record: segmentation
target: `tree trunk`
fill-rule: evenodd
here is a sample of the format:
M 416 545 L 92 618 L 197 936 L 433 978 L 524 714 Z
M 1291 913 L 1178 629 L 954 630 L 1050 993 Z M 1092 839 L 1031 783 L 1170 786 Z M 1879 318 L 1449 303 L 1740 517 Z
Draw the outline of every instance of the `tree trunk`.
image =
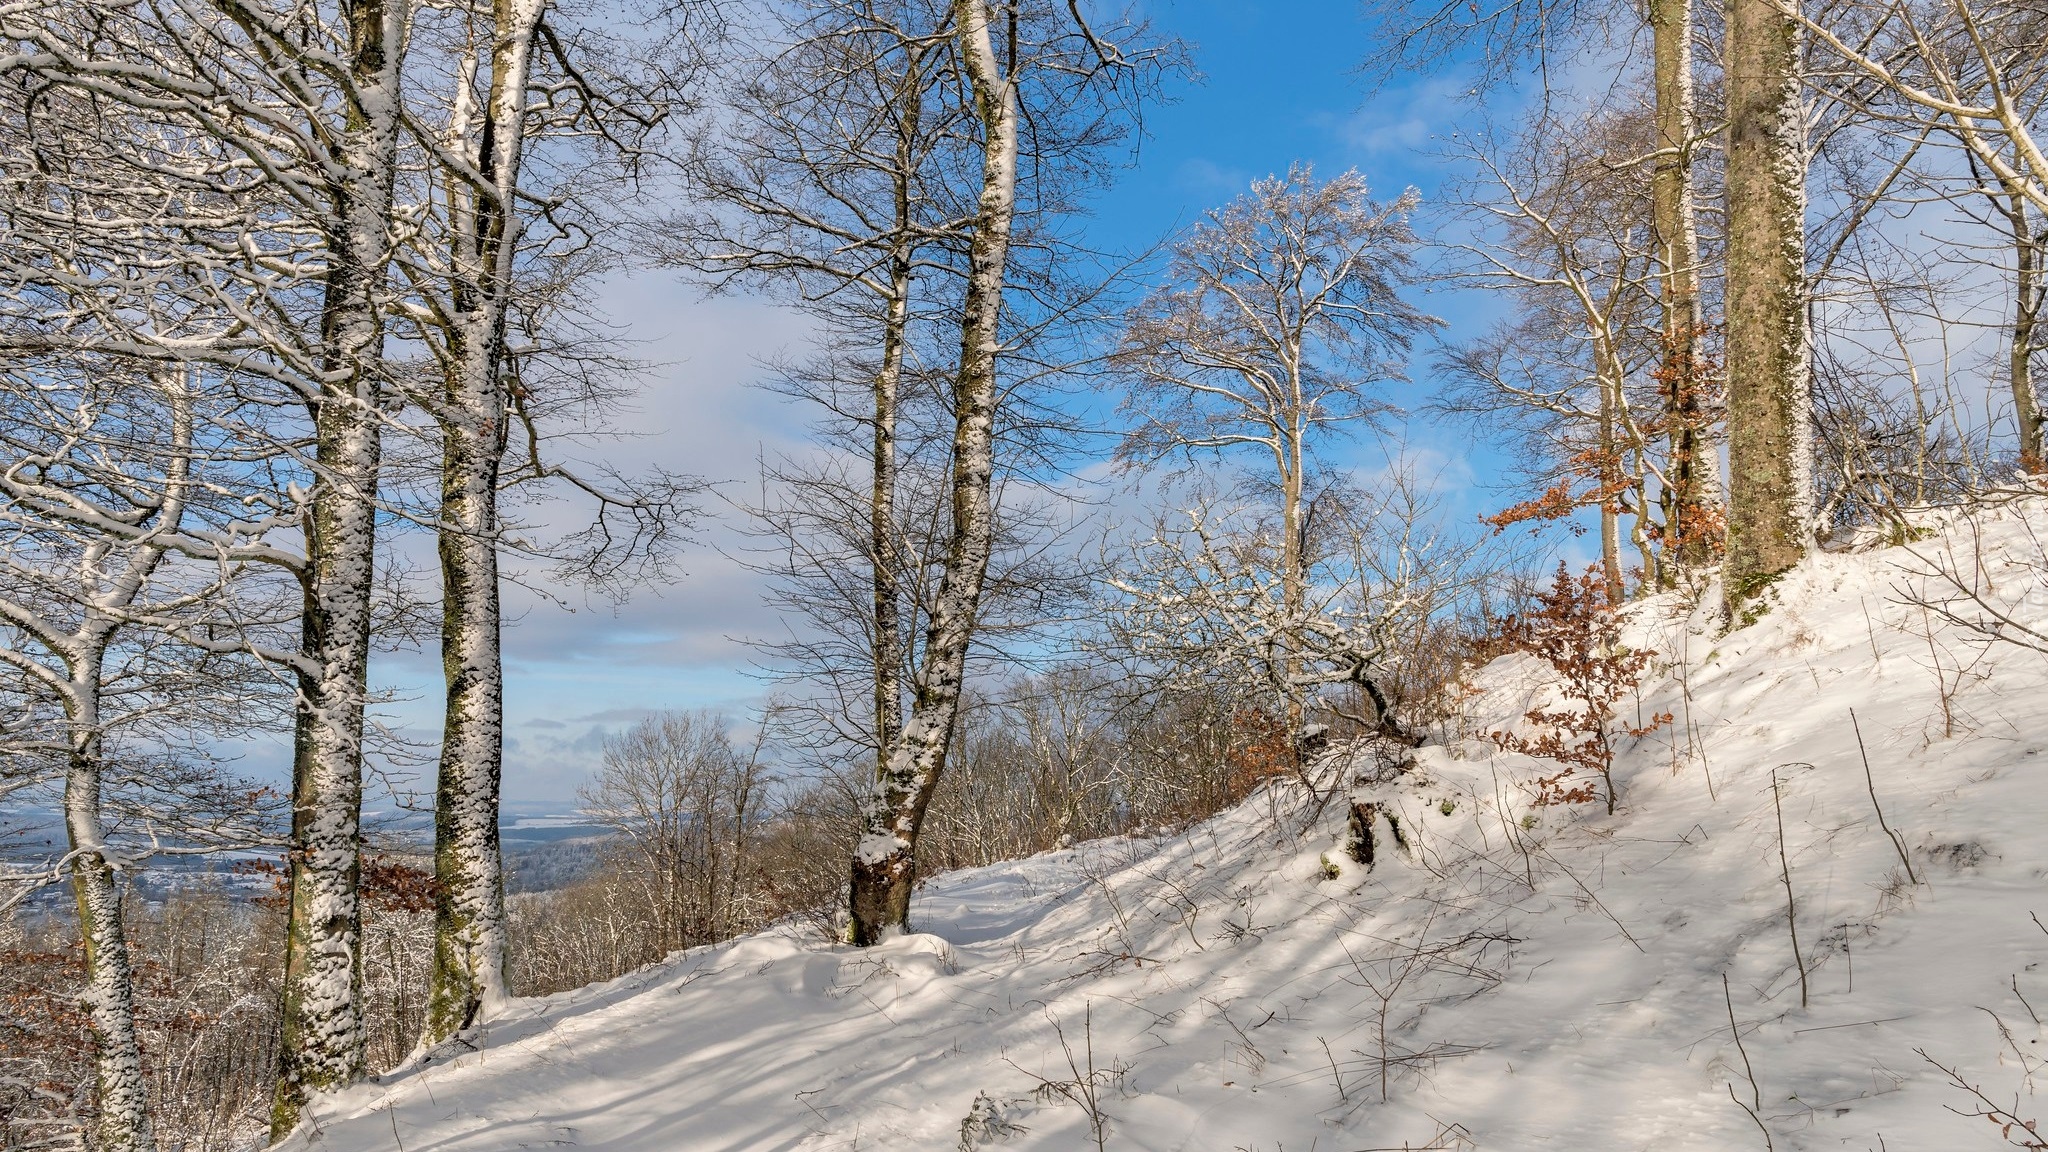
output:
M 1652 172 L 1652 208 L 1660 275 L 1663 339 L 1663 385 L 1666 407 L 1669 491 L 1665 500 L 1665 540 L 1675 562 L 1664 569 L 1695 568 L 1711 562 L 1713 549 L 1704 512 L 1717 480 L 1717 470 L 1701 463 L 1704 418 L 1699 393 L 1699 347 L 1703 326 L 1699 281 L 1699 245 L 1693 197 L 1692 133 L 1694 129 L 1691 0 L 1650 0 L 1649 15 L 1653 37 L 1655 114 L 1659 155 Z
M 545 7 L 545 0 L 503 0 L 495 6 L 489 87 L 474 153 L 475 168 L 488 187 L 474 188 L 458 174 L 448 178 L 455 315 L 449 334 L 447 383 L 440 418 L 445 450 L 438 540 L 444 587 L 443 654 L 447 705 L 436 798 L 436 898 L 435 945 L 422 1047 L 445 1041 L 506 999 L 505 970 L 507 947 L 499 825 L 503 743 L 503 680 L 498 552 L 498 484 L 508 431 L 508 401 L 504 376 L 504 336 L 520 230 L 515 197 L 523 156 L 526 92 L 534 33 Z M 467 149 L 468 125 L 460 123 L 458 135 Z
M 118 881 L 108 854 L 101 818 L 104 771 L 101 700 L 106 654 L 118 627 L 118 611 L 132 606 L 147 588 L 166 552 L 152 543 L 138 548 L 116 574 L 106 552 L 89 552 L 90 559 L 81 569 L 80 593 L 90 605 L 77 631 L 67 638 L 40 628 L 28 628 L 50 651 L 61 654 L 69 680 L 60 687 L 66 710 L 70 745 L 64 804 L 72 883 L 85 954 L 87 986 L 81 999 L 94 1040 L 99 1114 L 90 1136 L 95 1152 L 155 1152 L 134 1009 L 133 981 Z M 157 525 L 166 533 L 180 532 L 187 503 L 194 424 L 190 393 L 179 378 L 159 378 L 171 402 L 170 441 L 172 452 L 157 510 Z
M 895 497 L 898 480 L 897 423 L 909 304 L 910 266 L 908 253 L 900 250 L 892 265 L 891 295 L 886 304 L 882 360 L 873 384 L 874 420 L 871 463 L 870 542 L 873 628 L 874 728 L 877 778 L 885 769 L 902 729 L 904 647 L 901 614 Z M 907 213 L 907 205 L 899 193 L 899 204 Z
M 1619 457 L 1617 424 L 1621 416 L 1616 394 L 1619 384 L 1618 365 L 1609 362 L 1600 373 L 1600 388 L 1597 483 L 1600 495 L 1599 516 L 1602 572 L 1610 603 L 1620 603 L 1626 597 L 1625 578 L 1620 557 L 1620 536 Z
M 1302 640 L 1298 630 L 1305 613 L 1308 555 L 1307 525 L 1304 507 L 1305 471 L 1304 433 L 1299 416 L 1303 406 L 1298 378 L 1293 384 L 1293 416 L 1279 449 L 1282 498 L 1282 553 L 1280 569 L 1284 628 L 1281 635 L 1286 714 L 1283 719 L 1297 771 L 1305 768 L 1306 702 L 1298 685 L 1303 676 Z
M 439 550 L 443 579 L 444 610 L 442 644 L 446 689 L 444 732 L 436 795 L 434 952 L 422 1045 L 433 1045 L 476 1023 L 482 1012 L 504 998 L 505 933 L 499 815 L 503 738 L 503 687 L 497 543 L 497 483 L 504 442 L 504 413 L 496 357 L 464 356 L 484 362 L 464 369 L 443 422 L 445 450 Z
M 94 1041 L 98 1110 L 90 1133 L 94 1152 L 153 1152 L 156 1146 L 149 1115 L 139 1041 L 135 1027 L 133 983 L 118 882 L 108 857 L 100 823 L 102 770 L 97 706 L 105 632 L 75 658 L 69 700 L 71 745 L 64 800 L 72 884 L 86 960 L 86 989 L 81 998 Z
M 282 1042 L 280 1076 L 272 1111 L 273 1138 L 280 1139 L 294 1127 L 309 1093 L 339 1089 L 361 1078 L 365 1067 L 360 968 L 361 918 L 359 900 L 362 739 L 375 515 L 371 499 L 380 457 L 378 415 L 368 407 L 332 395 L 321 402 L 315 452 L 325 474 L 315 482 L 309 523 L 302 652 L 320 671 L 300 675 L 295 739 L 286 964 L 281 1015 Z
M 996 373 L 1004 274 L 1014 209 L 1018 148 L 1016 91 L 1013 79 L 1003 75 L 993 46 L 985 0 L 953 0 L 953 23 L 984 135 L 984 163 L 978 211 L 970 247 L 961 331 L 961 358 L 955 388 L 955 434 L 952 449 L 952 520 L 945 562 L 908 720 L 878 774 L 851 866 L 849 942 L 866 946 L 905 929 L 915 876 L 915 846 L 925 812 L 942 769 L 958 712 L 966 661 L 992 544 L 992 491 Z
M 881 362 L 874 381 L 874 422 L 871 453 L 870 545 L 873 623 L 874 725 L 877 780 L 882 774 L 903 727 L 903 673 L 907 656 L 903 634 L 895 501 L 899 471 L 897 436 L 903 363 L 906 351 L 914 256 L 913 186 L 917 162 L 916 150 L 925 82 L 918 54 L 910 54 L 899 90 L 902 105 L 897 119 L 896 154 L 892 175 L 894 239 L 891 252 L 889 292 L 884 304 Z
M 1800 76 L 1801 27 L 1790 6 L 1799 0 L 1730 0 L 1726 50 L 1729 129 L 1726 165 L 1728 441 L 1730 480 L 1724 595 L 1730 609 L 1745 603 L 1806 554 L 1811 515 L 1811 457 L 1809 341 L 1804 284 L 1805 139 Z
M 335 234 L 330 236 L 322 321 L 323 367 L 329 379 L 314 407 L 315 470 L 306 525 L 302 651 L 311 671 L 300 673 L 294 756 L 289 907 L 281 1014 L 281 1065 L 271 1113 L 272 1138 L 281 1139 L 295 1127 L 309 1094 L 345 1087 L 365 1074 L 365 1040 L 361 1002 L 360 820 L 363 718 L 370 627 L 377 486 L 381 457 L 378 371 L 382 348 L 380 305 L 396 166 L 399 54 L 402 43 L 403 5 L 363 0 L 348 10 L 349 61 L 357 98 L 351 101 L 332 161 L 346 174 L 334 182 Z
M 2043 238 L 2034 231 L 2025 196 L 2009 181 L 2004 184 L 2004 209 L 2015 244 L 2015 317 L 2009 341 L 2009 378 L 2014 405 L 2021 467 L 2032 474 L 2048 470 L 2043 454 L 2043 413 L 2032 380 L 2032 358 L 2040 342 L 2037 334 L 2044 297 L 2044 278 L 2048 278 L 2048 271 L 2043 268 Z

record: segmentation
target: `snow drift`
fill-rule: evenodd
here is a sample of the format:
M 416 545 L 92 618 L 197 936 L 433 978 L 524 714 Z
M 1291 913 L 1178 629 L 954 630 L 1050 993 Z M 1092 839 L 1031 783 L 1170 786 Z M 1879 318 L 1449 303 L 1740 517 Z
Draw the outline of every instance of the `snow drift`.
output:
M 1639 706 L 1675 722 L 1624 747 L 1616 770 L 1621 806 L 1531 807 L 1527 782 L 1554 769 L 1485 740 L 1547 699 L 1543 665 L 1509 656 L 1476 673 L 1461 715 L 1401 774 L 1362 756 L 1341 768 L 1399 821 L 1369 870 L 1345 858 L 1342 798 L 1314 815 L 1298 791 L 1275 787 L 1210 822 L 1158 839 L 1104 841 L 931 881 L 913 908 L 919 933 L 859 951 L 787 929 L 689 952 L 610 984 L 515 1004 L 488 1025 L 374 1082 L 318 1101 L 286 1148 L 462 1152 L 539 1147 L 627 1150 L 1082 1149 L 1297 1152 L 1373 1149 L 1948 1149 L 2003 1146 L 1999 1132 L 1948 1072 L 2028 1117 L 2048 1000 L 2048 931 L 2036 919 L 2048 856 L 2046 655 L 1985 636 L 1984 627 L 2048 626 L 2039 499 L 1928 518 L 1926 538 L 1903 546 L 1817 557 L 1778 584 L 1762 617 L 1730 631 L 1712 617 L 1713 594 L 1665 596 L 1635 609 L 1630 641 L 1657 651 Z M 1984 597 L 1960 601 L 1944 567 Z

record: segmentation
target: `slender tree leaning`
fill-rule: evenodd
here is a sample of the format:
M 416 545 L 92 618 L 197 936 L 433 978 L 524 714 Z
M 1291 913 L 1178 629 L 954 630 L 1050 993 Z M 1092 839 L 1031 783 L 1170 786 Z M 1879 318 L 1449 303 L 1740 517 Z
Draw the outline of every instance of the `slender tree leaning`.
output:
M 106 820 L 108 733 L 136 703 L 132 667 L 110 687 L 109 661 L 142 663 L 116 649 L 132 613 L 164 610 L 153 603 L 170 550 L 160 542 L 111 542 L 84 527 L 35 515 L 43 500 L 74 501 L 110 518 L 138 518 L 168 536 L 181 532 L 191 474 L 192 400 L 174 376 L 162 381 L 171 422 L 159 478 L 150 476 L 121 450 L 133 438 L 101 427 L 113 422 L 95 414 L 102 406 L 127 407 L 119 396 L 121 372 L 100 364 L 96 380 L 80 380 L 74 421 L 48 429 L 57 445 L 90 445 L 82 454 L 46 443 L 40 453 L 12 430 L 5 440 L 24 465 L 0 480 L 0 524 L 6 524 L 14 551 L 0 561 L 0 621 L 46 652 L 50 660 L 35 660 L 28 645 L 0 648 L 0 664 L 24 676 L 62 703 L 66 746 L 62 794 L 68 864 L 85 960 L 83 1006 L 93 1039 L 96 1092 L 92 1147 L 103 1152 L 153 1152 L 155 1145 L 135 1016 L 131 958 L 118 871 L 134 864 L 110 843 Z M 22 555 L 69 557 L 73 569 L 22 562 Z M 96 489 L 120 494 L 105 506 L 91 499 Z M 12 420 L 28 416 L 11 403 L 5 409 Z M 195 597 L 202 601 L 216 590 L 200 589 Z
M 776 596 L 783 609 L 817 621 L 833 640 L 769 646 L 794 678 L 846 686 L 827 695 L 824 742 L 859 734 L 881 773 L 901 731 L 922 577 L 925 511 L 910 459 L 926 438 L 921 390 L 913 387 L 918 329 L 936 327 L 935 307 L 965 236 L 954 185 L 972 112 L 948 96 L 957 71 L 943 7 L 929 0 L 814 0 L 788 10 L 771 32 L 790 46 L 735 80 L 732 118 L 707 126 L 684 163 L 686 188 L 697 206 L 666 221 L 656 242 L 664 260 L 706 277 L 714 291 L 745 283 L 791 293 L 832 333 L 821 361 L 793 369 L 776 388 L 827 412 L 826 436 L 863 456 L 865 476 L 792 463 L 774 469 L 773 481 L 798 492 L 788 505 L 753 510 L 790 561 L 767 569 L 790 589 Z
M 985 0 L 954 0 L 952 15 L 958 48 L 982 134 L 981 188 L 965 267 L 966 283 L 960 330 L 960 360 L 955 379 L 951 490 L 952 518 L 941 580 L 906 721 L 877 772 L 874 790 L 866 805 L 850 871 L 848 941 L 867 946 L 906 928 L 915 876 L 915 840 L 940 774 L 960 704 L 969 645 L 992 544 L 995 425 L 1004 276 L 1015 209 L 1020 142 L 1016 75 L 999 60 Z
M 8 365 L 0 383 L 0 592 L 0 673 L 5 673 L 10 717 L 0 741 L 6 791 L 54 774 L 60 781 L 66 851 L 37 882 L 52 883 L 68 873 L 77 914 L 85 983 L 79 1003 L 90 1038 L 95 1110 L 87 1134 L 93 1147 L 111 1152 L 152 1152 L 156 1146 L 135 1011 L 130 940 L 123 905 L 123 876 L 139 863 L 108 829 L 108 756 L 123 731 L 166 711 L 175 695 L 197 696 L 192 678 L 166 677 L 148 653 L 148 631 L 129 627 L 132 613 L 164 610 L 158 602 L 176 583 L 163 570 L 174 557 L 162 539 L 182 531 L 191 474 L 194 415 L 186 379 L 178 369 L 83 352 L 63 339 L 41 346 L 45 316 L 62 309 L 62 294 L 29 292 L 31 307 L 17 313 L 18 296 L 3 311 Z M 92 120 L 71 91 L 54 87 L 7 110 L 23 132 L 8 151 L 27 162 L 8 171 L 9 199 L 0 255 L 13 277 L 32 283 L 62 269 L 45 242 L 75 213 L 120 218 L 146 199 L 121 200 L 119 164 L 94 153 Z M 159 538 L 137 541 L 94 529 L 94 522 L 141 528 Z M 93 250 L 109 236 L 72 236 L 71 251 Z M 133 233 L 116 228 L 109 248 L 120 251 Z M 27 894 L 10 891 L 7 907 Z
M 1803 36 L 1795 0 L 1731 0 L 1727 24 L 1726 293 L 1728 403 L 1727 420 L 1730 496 L 1723 575 L 1725 603 L 1732 612 L 1748 603 L 1807 553 L 1811 517 L 1810 346 L 1805 285 L 1805 141 L 1800 58 Z

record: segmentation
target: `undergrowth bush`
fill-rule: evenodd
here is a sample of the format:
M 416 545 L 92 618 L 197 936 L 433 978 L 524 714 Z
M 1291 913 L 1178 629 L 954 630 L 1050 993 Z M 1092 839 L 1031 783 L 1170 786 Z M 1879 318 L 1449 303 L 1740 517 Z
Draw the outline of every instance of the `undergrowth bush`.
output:
M 1622 645 L 1619 608 L 1595 567 L 1574 578 L 1561 561 L 1550 589 L 1538 596 L 1534 609 L 1506 621 L 1501 633 L 1506 647 L 1539 657 L 1556 673 L 1564 707 L 1530 710 L 1524 718 L 1539 729 L 1532 737 L 1499 730 L 1488 735 L 1502 749 L 1557 762 L 1563 770 L 1537 780 L 1537 804 L 1586 803 L 1600 798 L 1587 775 L 1599 775 L 1608 813 L 1616 811 L 1616 793 L 1612 773 L 1617 736 L 1642 737 L 1672 721 L 1671 713 L 1656 714 L 1640 725 L 1616 724 L 1617 705 L 1638 688 L 1643 671 L 1655 654 L 1652 650 L 1631 650 Z

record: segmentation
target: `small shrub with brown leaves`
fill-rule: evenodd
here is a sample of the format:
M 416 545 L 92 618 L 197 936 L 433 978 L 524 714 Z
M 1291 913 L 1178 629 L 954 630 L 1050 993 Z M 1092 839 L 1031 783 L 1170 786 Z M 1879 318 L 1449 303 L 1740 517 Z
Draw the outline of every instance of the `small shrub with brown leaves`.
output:
M 1539 596 L 1535 609 L 1507 621 L 1502 633 L 1509 648 L 1538 656 L 1556 672 L 1565 701 L 1563 708 L 1530 710 L 1524 718 L 1540 728 L 1533 737 L 1498 730 L 1488 735 L 1499 748 L 1557 762 L 1563 770 L 1537 780 L 1537 804 L 1586 803 L 1600 798 L 1588 776 L 1600 776 L 1608 813 L 1614 813 L 1617 799 L 1612 776 L 1616 738 L 1645 736 L 1673 720 L 1671 713 L 1656 714 L 1640 725 L 1616 724 L 1617 705 L 1636 689 L 1654 651 L 1632 651 L 1621 645 L 1619 609 L 1594 567 L 1574 578 L 1561 561 L 1550 589 Z

